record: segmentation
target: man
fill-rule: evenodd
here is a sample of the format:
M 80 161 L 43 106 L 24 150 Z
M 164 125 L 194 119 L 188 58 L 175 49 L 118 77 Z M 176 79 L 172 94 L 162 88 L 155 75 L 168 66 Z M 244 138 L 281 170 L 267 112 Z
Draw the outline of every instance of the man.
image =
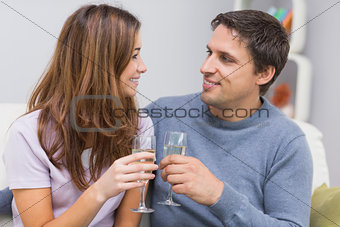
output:
M 151 216 L 152 226 L 195 226 L 309 226 L 312 177 L 312 161 L 309 149 L 303 133 L 294 123 L 262 97 L 278 76 L 286 62 L 289 49 L 289 41 L 285 30 L 275 18 L 263 12 L 250 10 L 220 13 L 212 22 L 213 34 L 207 46 L 208 55 L 200 70 L 203 75 L 203 92 L 184 96 L 162 98 L 147 107 L 152 117 L 157 138 L 157 161 L 159 165 L 155 180 L 152 185 L 151 198 L 152 207 L 156 210 Z M 165 131 L 182 131 L 188 134 L 187 156 L 175 155 L 163 157 L 163 144 Z M 172 186 L 174 202 L 181 203 L 181 207 L 164 206 L 157 203 L 166 199 L 169 188 L 169 182 Z
M 11 215 L 12 213 L 11 207 L 11 203 L 13 198 L 13 196 L 11 192 L 8 187 L 1 190 L 0 191 L 0 215 L 6 214 L 7 215 Z

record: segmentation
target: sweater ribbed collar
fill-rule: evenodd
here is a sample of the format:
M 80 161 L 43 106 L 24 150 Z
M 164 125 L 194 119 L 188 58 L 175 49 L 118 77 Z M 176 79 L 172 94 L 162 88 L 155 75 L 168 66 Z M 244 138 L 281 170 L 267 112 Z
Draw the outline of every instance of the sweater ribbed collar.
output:
M 263 126 L 264 123 L 270 119 L 272 113 L 273 115 L 274 113 L 274 108 L 273 107 L 266 98 L 261 96 L 260 98 L 262 103 L 261 107 L 255 112 L 255 110 L 251 111 L 254 113 L 249 117 L 245 118 L 242 120 L 234 122 L 223 120 L 214 116 L 210 111 L 207 111 L 207 113 L 203 118 L 207 123 L 214 127 L 219 128 L 227 128 L 236 130 L 241 129 L 247 128 L 255 126 L 255 127 L 259 127 Z M 201 106 L 202 105 L 205 110 L 209 109 L 208 108 L 208 105 L 203 102 L 200 97 Z

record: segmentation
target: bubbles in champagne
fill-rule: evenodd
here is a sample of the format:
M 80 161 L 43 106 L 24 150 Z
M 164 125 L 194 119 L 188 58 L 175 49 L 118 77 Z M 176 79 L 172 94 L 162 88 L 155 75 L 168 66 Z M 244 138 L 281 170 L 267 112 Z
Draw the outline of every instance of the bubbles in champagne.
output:
M 132 154 L 144 152 L 147 152 L 155 154 L 155 153 L 156 151 L 153 149 L 132 149 Z M 135 162 L 136 164 L 140 163 L 147 164 L 153 164 L 155 159 L 155 155 L 154 156 L 152 159 L 144 159 L 138 160 Z M 152 171 L 141 171 L 141 173 L 152 173 Z M 149 180 L 143 180 L 141 181 L 146 183 Z
M 185 155 L 186 151 L 186 146 L 179 146 L 169 145 L 165 145 L 164 148 L 164 157 L 169 155 L 176 154 L 181 155 Z

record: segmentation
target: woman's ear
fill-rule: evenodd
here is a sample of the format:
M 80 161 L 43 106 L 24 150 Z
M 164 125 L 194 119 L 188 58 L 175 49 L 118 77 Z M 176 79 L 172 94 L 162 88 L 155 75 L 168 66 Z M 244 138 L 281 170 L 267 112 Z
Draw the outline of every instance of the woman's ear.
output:
M 259 85 L 263 85 L 269 82 L 273 77 L 275 73 L 275 67 L 270 65 L 271 66 L 267 66 L 267 68 L 262 72 L 258 73 L 258 77 L 256 81 L 256 84 Z

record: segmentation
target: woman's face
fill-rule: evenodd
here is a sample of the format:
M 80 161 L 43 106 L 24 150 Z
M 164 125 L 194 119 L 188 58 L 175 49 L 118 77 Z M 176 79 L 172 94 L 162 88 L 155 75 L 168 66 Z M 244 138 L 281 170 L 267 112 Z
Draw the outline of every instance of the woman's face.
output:
M 129 63 L 123 72 L 120 78 L 120 83 L 125 96 L 128 97 L 132 97 L 136 95 L 136 90 L 139 83 L 139 81 L 141 74 L 146 72 L 146 67 L 140 55 L 140 53 L 142 45 L 140 34 L 138 32 L 133 52 L 132 58 L 131 58 Z

